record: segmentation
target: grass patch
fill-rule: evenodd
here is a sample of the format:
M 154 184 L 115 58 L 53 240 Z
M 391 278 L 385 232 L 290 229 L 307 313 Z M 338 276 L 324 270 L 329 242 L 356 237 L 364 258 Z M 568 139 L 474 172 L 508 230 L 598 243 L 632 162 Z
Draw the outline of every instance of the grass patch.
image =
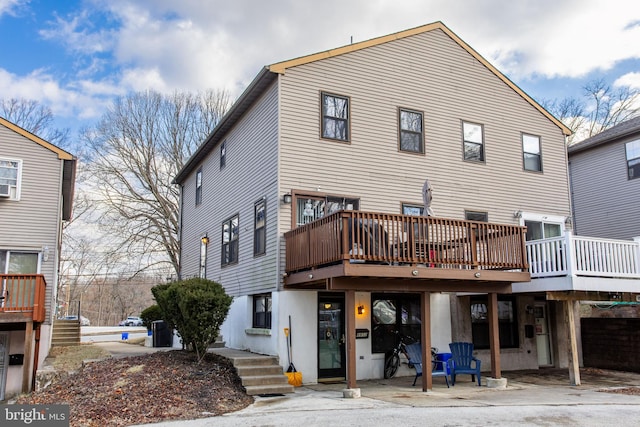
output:
M 83 344 L 78 346 L 52 347 L 49 353 L 53 367 L 57 370 L 73 371 L 81 368 L 83 360 L 94 359 L 101 359 L 111 357 L 109 352 L 99 347 L 89 344 Z

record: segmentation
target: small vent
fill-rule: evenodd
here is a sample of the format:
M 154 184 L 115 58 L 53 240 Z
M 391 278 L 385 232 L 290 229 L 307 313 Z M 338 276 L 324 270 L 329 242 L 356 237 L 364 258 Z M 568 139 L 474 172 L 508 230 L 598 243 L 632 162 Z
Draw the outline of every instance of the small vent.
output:
M 7 184 L 0 184 L 0 197 L 10 197 L 10 186 Z

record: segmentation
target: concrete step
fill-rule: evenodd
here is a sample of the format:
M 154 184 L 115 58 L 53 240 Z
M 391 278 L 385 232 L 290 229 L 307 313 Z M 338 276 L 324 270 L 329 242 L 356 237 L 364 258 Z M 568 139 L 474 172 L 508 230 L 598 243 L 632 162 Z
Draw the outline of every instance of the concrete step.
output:
M 243 387 L 244 386 L 271 385 L 288 384 L 288 380 L 287 376 L 281 373 L 280 375 L 269 375 L 249 376 L 241 377 Z
M 274 356 L 257 356 L 253 357 L 237 357 L 233 359 L 233 363 L 235 367 L 246 366 L 258 366 L 279 365 L 279 359 Z
M 245 386 L 246 391 L 247 395 L 262 395 L 277 394 L 281 394 L 294 393 L 294 388 L 289 383 L 281 385 L 265 385 Z
M 247 376 L 253 376 L 274 375 L 283 374 L 283 368 L 279 365 L 260 365 L 256 366 L 236 366 L 237 373 L 241 378 Z

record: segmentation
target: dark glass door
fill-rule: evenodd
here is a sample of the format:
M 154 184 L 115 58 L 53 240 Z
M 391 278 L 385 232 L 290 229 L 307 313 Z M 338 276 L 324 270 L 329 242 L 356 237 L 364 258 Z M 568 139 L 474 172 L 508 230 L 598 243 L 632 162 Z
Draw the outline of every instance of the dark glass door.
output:
M 319 380 L 326 379 L 344 379 L 346 375 L 346 351 L 344 304 L 345 304 L 344 295 L 340 294 L 319 294 L 318 303 L 318 376 Z

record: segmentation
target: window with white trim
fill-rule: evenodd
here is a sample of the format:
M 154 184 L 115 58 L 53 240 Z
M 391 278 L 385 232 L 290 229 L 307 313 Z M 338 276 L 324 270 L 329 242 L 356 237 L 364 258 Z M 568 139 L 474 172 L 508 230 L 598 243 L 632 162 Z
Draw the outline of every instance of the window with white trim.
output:
M 224 221 L 222 225 L 222 234 L 221 265 L 223 266 L 236 263 L 238 262 L 239 236 L 239 215 L 234 215 L 234 216 Z
M 266 199 L 262 198 L 254 204 L 254 256 L 265 254 L 266 250 Z
M 484 143 L 483 126 L 480 124 L 462 121 L 463 135 L 463 140 L 464 160 L 473 161 L 484 162 L 485 158 L 484 153 Z
M 12 200 L 19 200 L 20 195 L 22 164 L 22 160 L 12 159 L 0 158 L 0 199 L 4 198 L 8 198 Z
M 542 172 L 541 147 L 540 138 L 541 137 L 522 133 L 523 160 L 524 170 Z
M 196 173 L 196 187 L 195 202 L 196 206 L 201 204 L 202 200 L 202 168 L 199 168 L 197 172 Z
M 640 139 L 626 143 L 625 146 L 626 158 L 627 162 L 628 178 L 629 180 L 637 178 L 640 178 Z
M 253 296 L 253 312 L 252 327 L 254 328 L 271 329 L 272 301 L 272 293 L 267 293 L 265 294 L 258 294 Z

